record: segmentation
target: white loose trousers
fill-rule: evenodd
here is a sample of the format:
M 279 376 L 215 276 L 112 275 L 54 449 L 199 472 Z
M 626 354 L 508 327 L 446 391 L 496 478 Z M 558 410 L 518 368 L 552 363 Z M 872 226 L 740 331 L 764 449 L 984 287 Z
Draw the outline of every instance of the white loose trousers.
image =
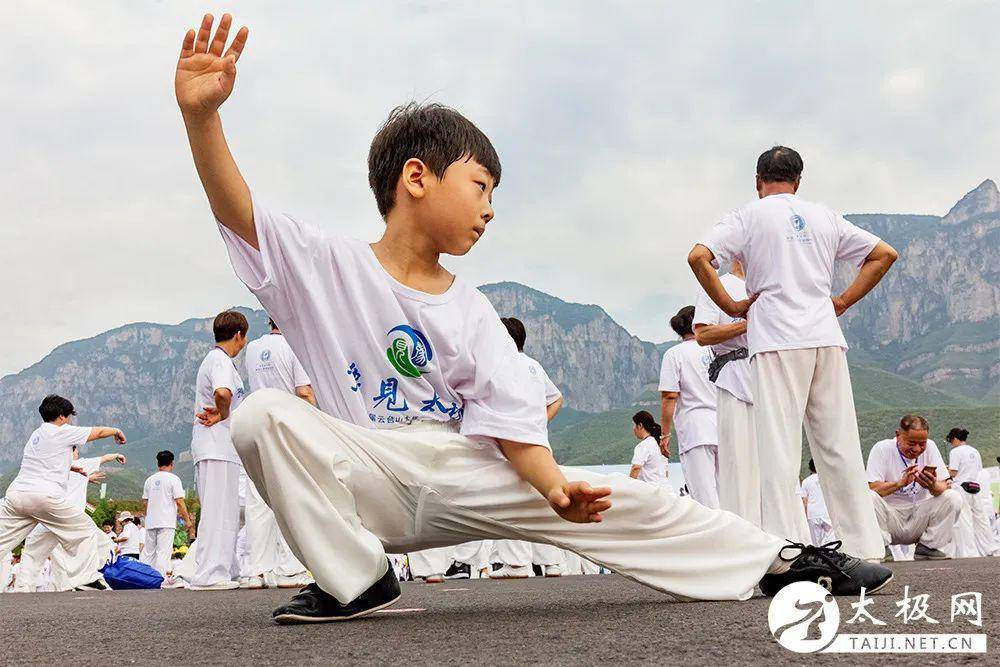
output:
M 241 468 L 238 464 L 223 460 L 205 459 L 195 464 L 195 474 L 201 509 L 198 526 L 198 551 L 194 576 L 191 585 L 206 586 L 233 579 L 238 573 L 236 543 L 240 527 L 239 481 Z
M 691 499 L 711 509 L 720 509 L 718 482 L 719 464 L 717 445 L 711 444 L 706 444 L 693 447 L 686 451 L 681 453 L 679 457 L 686 485 Z
M 717 405 L 718 450 L 717 454 L 719 507 L 742 517 L 757 526 L 761 525 L 760 465 L 753 405 L 740 400 L 726 390 L 718 389 Z

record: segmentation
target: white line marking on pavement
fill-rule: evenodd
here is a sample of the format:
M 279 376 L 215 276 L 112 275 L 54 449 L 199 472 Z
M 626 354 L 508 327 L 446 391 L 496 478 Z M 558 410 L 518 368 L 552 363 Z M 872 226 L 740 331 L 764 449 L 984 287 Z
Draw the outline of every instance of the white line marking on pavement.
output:
M 375 613 L 398 613 L 419 612 L 426 611 L 426 608 L 402 608 L 398 609 L 384 609 L 376 611 Z
M 439 590 L 443 591 L 441 592 L 448 591 L 467 591 L 471 589 L 465 588 L 443 588 Z

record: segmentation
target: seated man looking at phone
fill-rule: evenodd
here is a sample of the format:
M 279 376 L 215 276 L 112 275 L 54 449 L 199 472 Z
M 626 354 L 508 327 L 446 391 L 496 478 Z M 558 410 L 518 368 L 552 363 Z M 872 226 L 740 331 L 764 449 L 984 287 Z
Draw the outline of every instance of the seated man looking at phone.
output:
M 944 551 L 952 542 L 963 501 L 960 495 L 950 487 L 950 475 L 936 444 L 928 438 L 929 424 L 923 416 L 906 414 L 900 421 L 895 438 L 878 441 L 870 451 L 867 466 L 868 481 L 872 494 L 876 515 L 886 546 L 886 560 L 892 560 L 888 545 L 915 545 L 914 560 L 936 560 L 950 558 Z

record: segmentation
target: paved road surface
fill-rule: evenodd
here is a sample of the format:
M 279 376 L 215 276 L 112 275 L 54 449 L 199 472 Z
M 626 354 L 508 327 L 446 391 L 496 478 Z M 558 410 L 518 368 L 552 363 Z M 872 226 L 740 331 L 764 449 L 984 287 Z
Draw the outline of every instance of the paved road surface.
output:
M 796 655 L 779 646 L 769 634 L 766 617 L 769 601 L 760 597 L 747 602 L 679 603 L 623 578 L 610 575 L 512 581 L 464 581 L 436 585 L 404 583 L 404 595 L 391 612 L 351 623 L 279 627 L 269 620 L 269 611 L 291 594 L 287 591 L 237 591 L 217 592 L 161 591 L 0 595 L 0 664 L 174 664 L 453 664 L 478 662 L 482 664 L 542 663 L 583 665 L 632 663 L 701 665 L 802 663 L 907 664 L 997 663 L 1000 655 L 1000 558 L 895 564 L 896 579 L 886 592 L 875 597 L 874 616 L 890 623 L 880 632 L 987 633 L 991 656 L 920 656 Z M 894 615 L 907 583 L 911 594 L 930 593 L 928 615 L 941 622 L 934 627 L 921 622 L 904 626 Z M 983 593 L 983 627 L 980 631 L 964 620 L 950 622 L 950 596 L 969 590 Z M 841 631 L 852 614 L 849 599 L 840 598 Z

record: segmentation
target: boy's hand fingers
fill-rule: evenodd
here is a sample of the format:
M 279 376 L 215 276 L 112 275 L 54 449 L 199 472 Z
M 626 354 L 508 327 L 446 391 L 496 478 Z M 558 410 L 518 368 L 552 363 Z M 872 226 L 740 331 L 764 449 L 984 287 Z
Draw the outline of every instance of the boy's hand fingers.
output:
M 214 20 L 212 14 L 205 14 L 197 35 L 197 39 L 195 45 L 195 53 L 206 53 L 208 49 L 212 25 Z
M 598 513 L 603 512 L 611 508 L 611 502 L 606 500 L 602 500 L 591 503 L 588 508 L 590 512 Z
M 549 501 L 556 506 L 562 508 L 568 507 L 571 503 L 570 498 L 560 489 L 556 489 L 549 494 Z
M 217 56 L 221 56 L 224 50 L 232 20 L 231 14 L 225 13 L 222 17 L 213 39 L 209 47 L 209 53 Z
M 189 29 L 185 35 L 182 45 L 180 56 L 181 59 L 189 57 L 194 54 L 195 31 L 193 29 Z
M 248 28 L 244 26 L 240 28 L 233 42 L 230 47 L 226 52 L 225 56 L 227 57 L 232 56 L 234 61 L 238 60 L 247 41 L 249 32 Z
M 597 513 L 593 513 L 595 514 L 590 514 L 588 518 L 589 518 L 590 522 L 598 523 L 602 522 L 603 518 L 601 514 Z

